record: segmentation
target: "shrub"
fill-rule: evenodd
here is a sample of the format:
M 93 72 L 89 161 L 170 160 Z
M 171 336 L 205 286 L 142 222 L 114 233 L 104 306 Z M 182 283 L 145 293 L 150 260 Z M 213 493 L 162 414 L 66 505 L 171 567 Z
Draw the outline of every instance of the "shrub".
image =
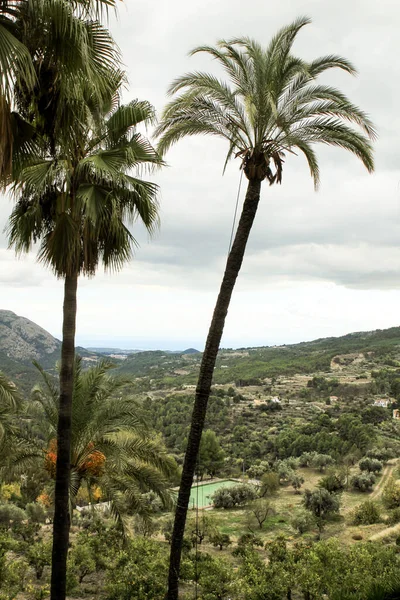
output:
M 80 533 L 76 541 L 77 545 L 89 543 L 91 550 L 91 554 L 95 562 L 95 567 L 96 571 L 101 571 L 107 568 L 115 555 L 123 548 L 125 541 L 121 530 L 114 526 L 107 529 L 104 525 L 99 527 L 99 531 L 95 532 L 84 531 Z M 70 566 L 73 572 L 73 565 Z
M 0 487 L 0 500 L 4 500 L 12 503 L 17 501 L 21 499 L 21 493 L 20 486 L 16 483 L 12 483 L 8 484 L 4 483 Z
M 41 579 L 43 572 L 45 567 L 51 565 L 51 543 L 37 542 L 31 545 L 30 545 L 26 554 L 27 559 L 30 565 L 34 568 L 37 579 Z
M 149 518 L 145 518 L 140 515 L 135 515 L 133 524 L 134 532 L 145 537 L 150 537 L 156 534 L 159 530 L 159 524 L 154 520 Z
M 366 492 L 371 490 L 376 480 L 376 479 L 373 473 L 360 472 L 362 473 L 356 475 L 351 478 L 350 483 L 353 488 L 358 490 L 362 492 Z
M 334 464 L 334 460 L 333 459 L 330 455 L 326 454 L 318 454 L 318 453 L 313 455 L 311 463 L 311 466 L 318 469 L 322 472 L 326 467 Z
M 167 576 L 167 555 L 164 548 L 158 543 L 145 538 L 135 538 L 129 542 L 125 549 L 118 552 L 106 572 L 105 579 L 105 596 L 108 600 L 149 599 L 163 598 L 165 594 L 165 584 Z
M 20 523 L 27 518 L 25 511 L 11 503 L 0 504 L 0 525 L 8 527 L 13 523 L 14 524 Z
M 352 514 L 352 523 L 355 525 L 368 525 L 378 523 L 381 519 L 379 508 L 377 504 L 371 500 L 367 500 L 356 507 Z
M 167 520 L 163 522 L 161 529 L 162 534 L 163 534 L 166 541 L 170 543 L 171 541 L 174 522 L 173 518 L 168 518 Z
M 261 464 L 249 466 L 251 467 L 246 471 L 250 478 L 260 479 L 264 474 L 270 471 L 270 467 L 268 462 L 267 461 L 263 461 L 259 463 Z
M 80 584 L 86 576 L 96 571 L 96 563 L 92 555 L 92 549 L 89 543 L 85 543 L 79 543 L 74 546 L 70 554 L 70 568 L 78 579 Z
M 318 482 L 318 487 L 325 488 L 328 492 L 333 493 L 343 492 L 345 485 L 345 479 L 343 475 L 334 472 L 330 472 Z
M 213 495 L 212 500 L 215 508 L 222 508 L 227 509 L 243 505 L 255 499 L 257 495 L 256 490 L 253 485 L 245 484 L 239 484 L 228 488 L 221 488 Z
M 315 519 L 312 514 L 305 510 L 303 510 L 294 516 L 291 522 L 292 527 L 300 534 L 302 534 L 312 529 L 315 525 Z
M 394 525 L 398 523 L 400 523 L 400 507 L 398 507 L 390 511 L 388 518 L 388 524 L 390 525 Z
M 29 521 L 36 523 L 45 523 L 47 515 L 46 511 L 44 507 L 41 503 L 33 502 L 35 503 L 28 503 L 25 510 Z
M 228 534 L 224 534 L 220 532 L 215 532 L 214 534 L 209 537 L 211 543 L 214 547 L 218 547 L 222 552 L 223 548 L 227 547 L 232 543 Z
M 245 555 L 248 550 L 254 548 L 254 546 L 263 547 L 263 543 L 262 539 L 258 536 L 252 533 L 247 533 L 240 536 L 238 540 L 237 547 L 233 550 L 232 554 L 235 556 L 241 556 Z
M 219 598 L 232 598 L 232 591 L 234 592 L 235 583 L 233 571 L 230 565 L 218 558 L 208 557 L 212 560 L 206 563 L 204 562 L 200 563 L 199 574 L 199 581 L 202 591 L 201 597 L 205 600 L 213 600 Z
M 400 507 L 400 484 L 395 481 L 393 477 L 391 477 L 383 491 L 382 498 L 384 504 L 386 508 L 390 509 L 394 509 Z
M 290 482 L 296 493 L 300 493 L 300 491 L 299 491 L 301 487 L 304 482 L 304 478 L 301 476 L 295 473 L 294 473 L 291 478 Z
M 28 522 L 14 522 L 12 525 L 12 532 L 17 536 L 22 538 L 25 543 L 33 543 L 40 529 L 40 524 L 36 523 Z
M 382 462 L 385 463 L 391 458 L 395 458 L 396 454 L 394 450 L 391 448 L 373 448 L 366 453 L 367 457 L 373 458 L 377 459 Z
M 366 471 L 375 473 L 379 473 L 382 470 L 383 466 L 382 462 L 381 462 L 375 458 L 365 457 L 360 461 L 359 466 L 361 471 Z
M 273 472 L 267 472 L 262 476 L 261 481 L 261 486 L 259 492 L 260 496 L 262 497 L 275 494 L 279 487 L 279 478 L 277 474 Z
M 289 461 L 285 460 L 281 460 L 276 463 L 274 467 L 278 476 L 280 484 L 288 483 L 295 473 Z
M 311 466 L 312 461 L 315 453 L 311 452 L 305 452 L 299 457 L 299 461 L 298 463 L 300 467 L 307 467 Z
M 6 562 L 5 557 L 3 559 L 1 566 L 0 589 L 0 598 L 6 600 L 11 600 L 17 597 L 18 593 L 24 590 L 26 577 L 29 570 L 28 565 L 25 560 L 18 558 L 14 558 L 10 561 Z M 2 594 L 3 590 L 6 594 Z
M 314 491 L 306 490 L 304 494 L 304 498 L 303 502 L 306 509 L 310 511 L 316 518 L 325 518 L 333 513 L 339 512 L 340 506 L 340 501 L 337 495 L 330 494 L 326 489 L 322 488 Z

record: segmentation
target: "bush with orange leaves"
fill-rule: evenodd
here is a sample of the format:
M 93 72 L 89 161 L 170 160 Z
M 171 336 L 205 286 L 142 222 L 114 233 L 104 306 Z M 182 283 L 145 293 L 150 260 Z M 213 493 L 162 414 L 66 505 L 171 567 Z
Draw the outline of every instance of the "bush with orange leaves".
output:
M 56 473 L 57 448 L 57 439 L 52 439 L 49 444 L 49 446 L 45 454 L 45 469 L 54 480 Z
M 98 477 L 102 475 L 104 471 L 104 466 L 106 459 L 105 455 L 101 451 L 95 450 L 89 454 L 86 460 L 83 464 L 79 469 L 80 472 L 90 475 L 94 477 Z M 88 446 L 88 450 L 94 447 L 94 445 L 91 441 Z
M 97 450 L 93 450 L 93 452 L 90 452 L 85 461 L 76 469 L 83 475 L 89 475 L 93 477 L 100 477 L 104 471 L 104 466 L 106 459 L 105 455 L 101 452 Z M 57 439 L 52 439 L 49 444 L 48 448 L 45 455 L 45 469 L 54 480 L 56 473 L 57 449 Z M 88 444 L 88 450 L 94 447 L 93 441 Z M 74 461 L 72 461 L 72 467 L 74 467 Z
M 43 492 L 36 498 L 36 501 L 44 506 L 44 507 L 49 508 L 51 505 L 52 501 L 50 497 L 47 493 Z

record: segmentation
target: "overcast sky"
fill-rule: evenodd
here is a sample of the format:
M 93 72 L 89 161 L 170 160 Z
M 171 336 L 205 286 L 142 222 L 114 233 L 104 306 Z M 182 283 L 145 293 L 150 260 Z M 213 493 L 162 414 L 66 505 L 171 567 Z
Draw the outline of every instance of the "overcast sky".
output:
M 112 32 L 121 48 L 130 83 L 125 99 L 148 99 L 160 112 L 166 101 L 166 88 L 174 78 L 190 70 L 215 71 L 216 66 L 206 55 L 186 56 L 190 49 L 200 44 L 212 44 L 221 38 L 248 35 L 265 45 L 278 28 L 305 14 L 314 20 L 298 36 L 293 52 L 306 59 L 332 53 L 342 54 L 355 64 L 359 72 L 358 78 L 330 71 L 326 80 L 341 88 L 352 100 L 370 114 L 378 129 L 379 139 L 376 145 L 376 173 L 370 176 L 353 156 L 336 149 L 319 148 L 322 185 L 315 194 L 305 161 L 299 157 L 290 157 L 286 162 L 282 187 L 263 185 L 260 207 L 227 319 L 223 341 L 225 347 L 279 344 L 400 325 L 400 60 L 400 6 L 397 0 L 282 0 L 278 2 L 230 0 L 129 0 L 120 4 L 118 20 L 111 23 Z M 167 156 L 169 167 L 153 176 L 160 187 L 161 229 L 151 241 L 140 228 L 134 230 L 140 244 L 134 261 L 119 274 L 108 275 L 100 271 L 94 279 L 79 282 L 77 340 L 80 345 L 114 345 L 119 347 L 181 349 L 192 345 L 202 350 L 225 262 L 240 175 L 238 162 L 233 162 L 222 177 L 225 144 L 212 138 L 192 138 L 177 145 Z M 60 338 L 61 329 L 62 283 L 35 262 L 34 254 L 18 261 L 8 249 L 4 233 L 0 238 L 0 282 L 2 293 L 0 307 L 29 318 Z M 11 200 L 3 199 L 0 206 L 0 229 L 5 224 L 12 205 Z

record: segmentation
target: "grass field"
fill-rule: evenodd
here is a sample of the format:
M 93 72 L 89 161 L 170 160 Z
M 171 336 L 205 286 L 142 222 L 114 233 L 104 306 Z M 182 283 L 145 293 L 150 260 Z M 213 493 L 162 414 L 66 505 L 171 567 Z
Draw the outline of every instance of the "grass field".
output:
M 217 490 L 223 487 L 230 487 L 239 483 L 235 480 L 225 479 L 227 480 L 218 480 L 211 483 L 202 483 L 197 486 L 192 486 L 189 504 L 190 509 L 195 507 L 202 508 L 212 505 L 211 497 Z

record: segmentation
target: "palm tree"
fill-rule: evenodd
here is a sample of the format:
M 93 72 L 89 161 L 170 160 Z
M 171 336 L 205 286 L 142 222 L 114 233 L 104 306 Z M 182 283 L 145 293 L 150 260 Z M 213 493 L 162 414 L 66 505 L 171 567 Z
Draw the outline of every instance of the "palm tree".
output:
M 102 116 L 102 112 L 123 79 L 123 75 L 119 69 L 119 53 L 107 30 L 103 28 L 97 19 L 109 7 L 114 5 L 114 0 L 17 0 L 2 0 L 0 10 L 0 53 L 5 70 L 2 74 L 3 94 L 0 98 L 0 132 L 6 133 L 0 142 L 0 184 L 5 187 L 12 181 L 19 183 L 20 189 L 25 188 L 23 175 L 26 166 L 35 166 L 34 157 L 56 159 L 70 157 L 71 170 L 75 167 L 82 154 L 81 141 L 86 131 Z M 60 402 L 60 431 L 63 438 L 58 455 L 60 466 L 57 479 L 56 504 L 53 538 L 52 600 L 65 598 L 65 576 L 69 526 L 68 515 L 68 477 L 69 473 L 68 444 L 68 427 L 64 430 L 63 423 L 68 425 L 68 408 L 64 415 L 63 410 L 71 402 L 72 386 L 62 385 L 61 395 L 67 402 Z M 67 214 L 69 209 L 56 207 L 57 192 L 65 194 L 59 179 L 54 186 L 50 183 L 40 202 L 46 198 L 47 204 L 45 218 L 49 219 L 51 205 L 54 210 L 51 218 L 60 213 Z M 64 383 L 72 374 L 71 352 L 67 344 L 63 344 Z M 72 319 L 64 321 L 65 332 L 69 328 L 74 333 Z M 26 240 L 29 235 L 25 230 L 21 236 Z M 33 235 L 34 242 L 40 226 Z M 14 46 L 20 50 L 17 56 Z M 10 31 L 14 37 L 11 44 Z
M 59 146 L 55 145 L 56 137 L 52 138 L 47 146 L 47 154 L 39 158 L 32 156 L 14 174 L 15 182 L 14 187 L 18 200 L 12 213 L 9 227 L 10 243 L 18 253 L 29 251 L 35 241 L 39 242 L 38 260 L 51 268 L 57 276 L 64 279 L 64 295 L 58 426 L 54 525 L 53 529 L 52 600 L 65 599 L 66 563 L 70 523 L 68 498 L 70 467 L 71 421 L 74 364 L 77 284 L 80 275 L 93 276 L 100 262 L 107 269 L 118 269 L 130 259 L 135 240 L 125 223 L 133 223 L 138 217 L 151 233 L 157 223 L 157 185 L 130 175 L 130 171 L 136 168 L 161 164 L 158 154 L 144 137 L 136 131 L 136 125 L 151 123 L 155 112 L 149 103 L 134 101 L 125 106 L 118 107 L 121 78 L 111 71 L 114 85 L 114 94 L 101 104 L 88 83 L 86 87 L 85 105 L 89 107 L 85 121 L 70 121 L 71 139 L 75 139 L 75 145 L 62 142 Z
M 107 373 L 114 365 L 104 360 L 87 370 L 83 370 L 80 357 L 75 360 L 71 437 L 70 505 L 75 506 L 78 493 L 82 486 L 87 486 L 89 497 L 94 487 L 100 487 L 103 497 L 110 501 L 111 509 L 122 526 L 126 525 L 124 517 L 128 509 L 148 517 L 149 507 L 144 494 L 151 491 L 157 494 L 165 506 L 172 507 L 172 497 L 169 487 L 172 478 L 176 478 L 177 466 L 174 460 L 166 454 L 164 447 L 148 428 L 140 416 L 140 408 L 126 392 L 128 381 L 111 376 Z M 27 405 L 20 427 L 15 436 L 16 442 L 12 461 L 14 472 L 23 472 L 28 465 L 36 470 L 45 469 L 54 480 L 56 471 L 59 391 L 58 381 L 43 370 L 39 364 L 35 363 L 44 383 L 33 388 L 31 401 Z
M 349 101 L 339 90 L 316 82 L 317 76 L 332 68 L 338 68 L 354 75 L 356 70 L 346 59 L 333 55 L 306 62 L 292 54 L 292 46 L 298 32 L 311 21 L 302 17 L 276 33 L 266 50 L 253 40 L 245 38 L 219 42 L 216 47 L 205 46 L 195 49 L 192 53 L 205 52 L 213 57 L 222 67 L 229 77 L 228 83 L 208 73 L 196 72 L 187 74 L 174 81 L 169 90 L 169 94 L 178 94 L 165 108 L 157 133 L 160 137 L 159 150 L 163 153 L 183 137 L 200 134 L 215 136 L 225 139 L 229 146 L 225 164 L 233 157 L 240 157 L 242 169 L 248 180 L 247 191 L 235 238 L 231 248 L 209 331 L 201 365 L 180 488 L 171 547 L 168 599 L 172 600 L 178 598 L 178 583 L 181 547 L 190 492 L 208 401 L 214 366 L 232 293 L 242 262 L 247 242 L 255 217 L 260 198 L 261 182 L 267 179 L 270 184 L 281 183 L 285 153 L 301 152 L 306 158 L 316 188 L 319 182 L 319 168 L 313 145 L 318 142 L 343 148 L 357 155 L 370 173 L 373 169 L 371 140 L 376 136 L 373 125 L 366 115 Z
M 15 415 L 21 406 L 21 397 L 19 392 L 14 383 L 8 380 L 2 372 L 0 372 L 0 456 L 3 456 L 3 450 L 8 439 L 14 428 Z

